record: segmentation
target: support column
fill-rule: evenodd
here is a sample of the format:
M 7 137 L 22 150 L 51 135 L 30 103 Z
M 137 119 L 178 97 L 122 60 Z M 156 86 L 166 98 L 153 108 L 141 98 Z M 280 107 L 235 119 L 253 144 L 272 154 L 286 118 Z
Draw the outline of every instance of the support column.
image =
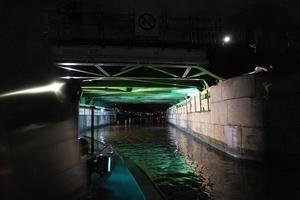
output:
M 95 129 L 94 124 L 94 111 L 95 107 L 93 105 L 91 108 L 91 153 L 93 156 L 94 152 L 94 127 Z
M 200 112 L 202 112 L 202 98 L 201 100 L 202 96 L 200 91 L 199 96 L 199 100 L 200 108 Z
M 209 94 L 208 89 L 206 94 L 207 102 L 207 107 L 208 111 L 210 111 L 209 100 Z

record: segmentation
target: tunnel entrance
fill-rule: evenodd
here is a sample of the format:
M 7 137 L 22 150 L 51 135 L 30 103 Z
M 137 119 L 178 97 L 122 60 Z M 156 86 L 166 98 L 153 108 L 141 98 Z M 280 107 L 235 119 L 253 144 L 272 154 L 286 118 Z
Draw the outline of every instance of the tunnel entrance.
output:
M 198 53 L 190 53 L 191 58 L 186 58 L 185 64 L 181 61 L 176 60 L 176 55 L 181 54 L 185 57 L 185 50 L 169 50 L 141 49 L 153 53 L 149 56 L 147 62 L 140 63 L 143 58 L 136 54 L 134 58 L 130 56 L 131 62 L 57 62 L 56 64 L 60 72 L 62 79 L 73 80 L 81 80 L 83 94 L 80 99 L 80 103 L 83 107 L 87 105 L 100 107 L 113 109 L 116 115 L 116 122 L 119 124 L 125 124 L 153 122 L 164 123 L 166 120 L 166 110 L 170 107 L 186 100 L 186 104 L 195 104 L 192 109 L 197 110 L 196 105 L 202 109 L 201 103 L 198 103 L 200 99 L 209 97 L 209 86 L 217 83 L 223 79 L 207 70 L 203 59 L 201 64 L 200 50 Z M 191 98 L 193 96 L 203 90 L 207 90 L 203 97 Z M 131 54 L 138 49 L 130 50 L 123 55 Z M 106 55 L 111 59 L 117 59 L 110 55 Z M 174 58 L 174 62 L 166 62 L 170 59 Z M 194 63 L 198 58 L 198 64 Z M 158 50 L 158 55 L 154 54 Z M 65 52 L 64 56 L 69 55 Z
M 160 63 L 119 63 L 61 62 L 56 64 L 60 71 L 62 79 L 76 79 L 81 81 L 83 94 L 80 99 L 79 118 L 79 136 L 82 138 L 88 138 L 90 142 L 91 155 L 95 153 L 100 144 L 110 143 L 119 151 L 143 168 L 152 180 L 158 183 L 159 187 L 168 197 L 172 199 L 178 195 L 176 188 L 181 187 L 183 192 L 179 199 L 184 199 L 188 196 L 193 198 L 212 199 L 211 189 L 209 186 L 197 191 L 192 187 L 198 187 L 202 184 L 208 184 L 209 180 L 204 180 L 206 177 L 198 177 L 198 171 L 194 169 L 189 169 L 192 167 L 191 160 L 179 155 L 179 149 L 174 149 L 175 139 L 169 138 L 169 134 L 166 117 L 168 108 L 181 102 L 185 102 L 185 108 L 187 112 L 200 110 L 204 111 L 204 107 L 208 111 L 209 86 L 223 79 L 212 73 L 199 64 L 192 63 L 188 64 L 176 63 L 168 63 L 164 62 Z M 134 158 L 128 150 L 132 146 L 146 145 L 145 150 L 153 152 L 155 156 L 146 155 L 143 151 Z M 150 145 L 156 137 L 162 137 L 162 141 L 161 147 L 152 146 Z M 125 136 L 118 141 L 111 141 L 108 136 L 114 136 L 114 130 L 118 131 L 116 137 Z M 157 162 L 160 156 L 166 157 L 163 162 Z M 178 155 L 172 158 L 173 150 L 178 151 Z M 168 186 L 166 185 L 174 184 L 179 181 L 178 187 Z M 136 159 L 141 159 L 144 157 L 145 163 L 137 161 Z M 176 134 L 173 127 L 171 134 L 175 137 Z M 163 173 L 160 178 L 152 175 Z M 133 139 L 128 135 L 126 135 L 132 133 Z M 123 128 L 129 131 L 124 133 Z M 146 169 L 152 166 L 153 170 Z M 108 129 L 107 135 L 103 133 Z M 121 148 L 124 144 L 127 148 Z M 157 155 L 155 151 L 162 153 Z M 167 180 L 159 180 L 164 177 Z M 139 143 L 144 140 L 146 143 Z M 138 152 L 139 147 L 134 151 Z M 203 94 L 199 91 L 205 91 Z M 169 149 L 165 151 L 162 149 Z

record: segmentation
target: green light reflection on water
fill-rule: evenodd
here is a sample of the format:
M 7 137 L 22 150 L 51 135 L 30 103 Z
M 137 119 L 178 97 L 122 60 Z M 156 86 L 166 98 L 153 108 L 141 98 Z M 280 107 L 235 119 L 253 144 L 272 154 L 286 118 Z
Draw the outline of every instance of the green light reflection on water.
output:
M 148 127 L 135 127 L 131 129 L 117 130 L 108 131 L 106 134 L 101 134 L 106 138 L 107 142 L 112 143 L 121 154 L 129 158 L 143 169 L 149 176 L 160 188 L 166 195 L 170 199 L 212 199 L 211 191 L 206 188 L 207 184 L 206 179 L 198 172 L 197 167 L 198 167 L 197 163 L 193 161 L 178 151 L 177 150 L 176 142 L 171 133 L 166 133 L 166 129 L 160 129 Z

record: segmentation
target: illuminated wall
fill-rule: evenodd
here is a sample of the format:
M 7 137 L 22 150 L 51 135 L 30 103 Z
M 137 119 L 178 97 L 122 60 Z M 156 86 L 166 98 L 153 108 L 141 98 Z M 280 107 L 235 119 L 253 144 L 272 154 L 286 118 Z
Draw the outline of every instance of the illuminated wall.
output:
M 192 96 L 187 100 L 180 103 L 168 109 L 168 121 L 175 126 L 192 134 L 214 147 L 235 157 L 253 159 L 259 158 L 264 153 L 264 139 L 266 123 L 265 121 L 266 101 L 264 85 L 264 80 L 256 75 L 248 75 L 234 78 L 224 81 L 215 86 L 210 87 L 208 91 L 203 91 Z M 199 101 L 201 95 L 202 100 Z

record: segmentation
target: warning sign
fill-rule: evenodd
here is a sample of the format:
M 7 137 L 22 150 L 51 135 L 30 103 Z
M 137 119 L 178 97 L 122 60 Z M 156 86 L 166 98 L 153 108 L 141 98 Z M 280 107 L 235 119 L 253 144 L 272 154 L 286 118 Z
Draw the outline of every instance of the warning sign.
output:
M 154 36 L 158 35 L 158 19 L 157 15 L 152 14 L 147 12 L 145 12 L 136 15 L 136 20 L 135 29 L 136 35 Z

